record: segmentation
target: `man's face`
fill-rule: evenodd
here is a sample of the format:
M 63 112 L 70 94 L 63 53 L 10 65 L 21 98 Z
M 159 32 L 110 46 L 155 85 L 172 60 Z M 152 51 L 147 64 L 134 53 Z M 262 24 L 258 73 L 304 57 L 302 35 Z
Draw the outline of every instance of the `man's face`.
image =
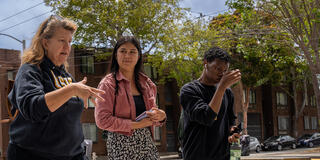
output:
M 207 61 L 204 62 L 205 66 L 205 74 L 208 79 L 209 80 L 214 83 L 219 83 L 221 79 L 225 72 L 227 72 L 229 68 L 229 63 L 225 61 L 218 59 L 216 59 L 211 62 L 207 62 Z

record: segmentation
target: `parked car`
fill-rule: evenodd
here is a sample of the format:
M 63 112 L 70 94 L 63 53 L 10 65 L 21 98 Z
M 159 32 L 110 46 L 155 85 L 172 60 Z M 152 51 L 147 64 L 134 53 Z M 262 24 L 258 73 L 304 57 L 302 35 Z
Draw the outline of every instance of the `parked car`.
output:
M 249 156 L 252 151 L 259 153 L 261 150 L 261 146 L 259 140 L 255 137 L 254 137 L 247 135 L 242 135 L 240 138 L 241 146 L 242 150 L 241 148 L 242 153 L 241 156 Z
M 316 145 L 319 145 L 320 143 L 320 133 L 314 133 L 310 138 L 305 140 L 304 143 L 305 145 L 311 148 L 312 147 Z
M 280 151 L 284 148 L 289 147 L 294 148 L 292 149 L 296 148 L 296 142 L 295 138 L 292 137 L 288 135 L 283 135 L 281 136 L 274 136 L 270 137 L 264 141 L 261 145 L 262 150 L 276 150 Z
M 297 147 L 301 147 L 306 146 L 305 144 L 305 140 L 310 138 L 312 135 L 313 134 L 304 134 L 298 138 L 297 141 Z
M 258 139 L 255 137 L 250 136 L 250 142 L 249 147 L 250 145 L 250 151 L 254 151 L 258 153 L 261 151 L 261 145 Z

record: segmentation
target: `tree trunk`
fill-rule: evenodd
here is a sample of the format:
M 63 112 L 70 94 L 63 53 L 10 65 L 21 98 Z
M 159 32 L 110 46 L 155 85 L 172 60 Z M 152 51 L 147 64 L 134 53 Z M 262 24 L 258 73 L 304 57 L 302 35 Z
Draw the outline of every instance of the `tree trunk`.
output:
M 303 100 L 299 111 L 298 102 L 298 92 L 296 88 L 297 88 L 297 84 L 295 80 L 292 83 L 293 98 L 294 102 L 294 121 L 293 130 L 295 138 L 296 137 L 298 137 L 298 121 L 304 110 L 307 98 L 307 77 L 305 77 L 303 81 Z M 296 79 L 296 75 L 295 70 L 296 72 L 295 68 L 291 67 L 290 70 L 291 74 L 293 79 Z
M 245 96 L 245 101 L 243 105 L 243 117 L 244 121 L 243 126 L 243 134 L 247 135 L 248 134 L 247 127 L 247 117 L 248 109 L 249 105 L 250 87 L 246 87 L 245 92 L 246 93 Z

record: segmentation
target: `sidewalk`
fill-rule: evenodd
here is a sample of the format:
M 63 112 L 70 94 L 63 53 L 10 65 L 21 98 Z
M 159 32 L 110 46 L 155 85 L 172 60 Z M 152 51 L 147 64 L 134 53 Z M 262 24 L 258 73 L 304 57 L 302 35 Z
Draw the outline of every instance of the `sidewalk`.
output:
M 251 153 L 250 156 L 243 156 L 242 155 L 241 160 L 274 160 L 272 159 L 281 160 L 320 160 L 320 145 L 319 147 L 313 148 L 304 148 L 292 150 L 276 151 L 271 151 L 259 153 Z M 178 160 L 182 160 L 181 157 L 180 159 L 177 152 L 160 152 L 160 159 L 163 160 L 173 159 Z
M 160 159 L 163 160 L 171 159 L 172 160 L 176 159 L 177 160 L 181 160 L 181 158 L 179 158 L 178 153 L 179 152 L 161 152 L 159 153 L 160 155 Z
M 255 154 L 250 154 L 250 156 L 243 156 L 242 155 L 241 160 L 267 160 L 271 159 L 286 160 L 320 160 L 320 147 L 316 147 L 318 148 L 305 148 L 297 150 L 289 150 L 278 152 L 266 152 Z

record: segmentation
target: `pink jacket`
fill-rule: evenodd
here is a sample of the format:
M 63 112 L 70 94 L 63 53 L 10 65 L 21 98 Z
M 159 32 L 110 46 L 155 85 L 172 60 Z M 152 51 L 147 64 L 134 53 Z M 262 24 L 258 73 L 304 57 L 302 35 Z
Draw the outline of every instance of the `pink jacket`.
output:
M 104 102 L 98 99 L 95 100 L 97 105 L 95 109 L 95 119 L 97 126 L 101 129 L 119 133 L 126 135 L 132 135 L 133 131 L 130 124 L 133 120 L 134 122 L 136 117 L 136 112 L 135 103 L 132 95 L 130 89 L 130 83 L 119 71 L 117 75 L 117 79 L 119 82 L 118 94 L 116 97 L 115 116 L 113 116 L 113 109 L 115 94 L 115 80 L 112 74 L 109 74 L 104 77 L 99 84 L 98 88 L 105 91 L 105 94 L 99 94 L 106 100 Z M 144 74 L 140 73 L 139 78 L 142 90 L 143 97 L 147 111 L 153 107 L 157 107 L 156 103 L 156 99 L 157 91 L 155 84 Z M 161 125 L 160 123 L 156 123 L 153 125 L 157 126 Z

